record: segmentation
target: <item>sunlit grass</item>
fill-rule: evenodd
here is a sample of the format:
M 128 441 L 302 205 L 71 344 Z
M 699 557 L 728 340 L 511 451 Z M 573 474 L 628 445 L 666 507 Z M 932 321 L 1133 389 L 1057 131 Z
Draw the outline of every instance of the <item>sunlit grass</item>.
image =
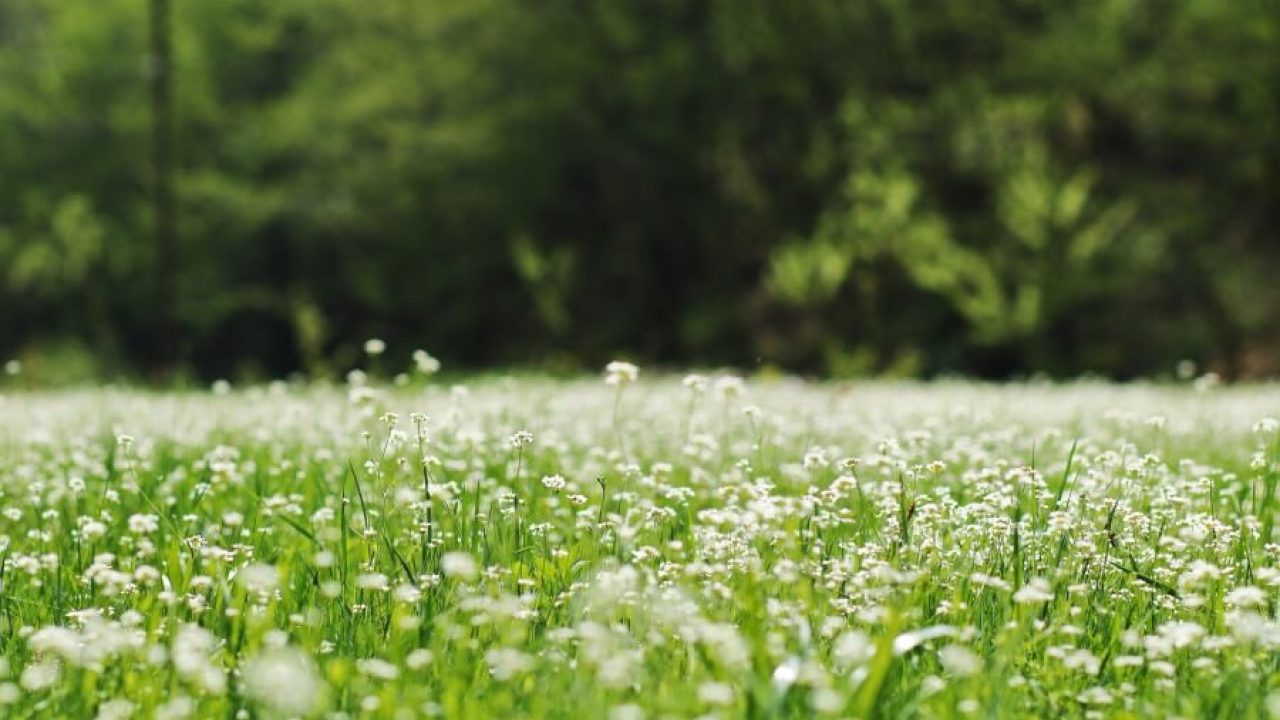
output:
M 384 386 L 356 374 L 343 389 L 288 385 L 178 395 L 115 390 L 0 395 L 0 717 L 280 717 L 644 717 L 1256 717 L 1280 708 L 1275 527 L 1280 389 L 1266 387 L 811 384 L 718 377 L 641 379 L 625 363 L 590 381 L 487 380 L 471 386 Z

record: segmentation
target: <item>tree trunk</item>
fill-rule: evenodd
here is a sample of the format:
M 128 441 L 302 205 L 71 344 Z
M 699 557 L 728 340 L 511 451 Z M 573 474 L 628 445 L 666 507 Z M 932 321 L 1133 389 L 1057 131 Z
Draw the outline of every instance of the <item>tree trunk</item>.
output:
M 153 267 L 154 304 L 153 309 L 153 372 L 161 377 L 169 376 L 175 369 L 179 358 L 178 337 L 174 308 L 177 261 L 177 234 L 174 201 L 174 119 L 172 92 L 173 71 L 172 57 L 171 0 L 150 0 L 150 88 L 152 131 L 152 192 L 154 260 Z

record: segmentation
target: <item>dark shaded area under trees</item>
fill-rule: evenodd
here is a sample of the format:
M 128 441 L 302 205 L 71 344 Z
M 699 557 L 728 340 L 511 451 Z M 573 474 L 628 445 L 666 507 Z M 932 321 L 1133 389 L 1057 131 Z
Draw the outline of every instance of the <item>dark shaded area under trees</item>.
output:
M 1280 3 L 1269 0 L 957 0 L 773 1 L 385 0 L 7 0 L 0 5 L 0 356 L 18 357 L 48 377 L 188 373 L 202 378 L 336 372 L 358 362 L 365 337 L 385 338 L 393 365 L 423 346 L 452 366 L 595 367 L 618 352 L 648 363 L 779 367 L 822 374 L 1164 374 L 1183 358 L 1233 377 L 1280 371 Z

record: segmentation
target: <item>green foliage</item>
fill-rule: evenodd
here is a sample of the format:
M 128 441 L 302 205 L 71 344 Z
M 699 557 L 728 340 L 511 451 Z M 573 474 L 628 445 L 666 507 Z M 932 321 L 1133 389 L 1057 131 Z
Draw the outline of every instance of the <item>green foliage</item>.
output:
M 119 0 L 17 0 L 0 7 L 0 302 L 0 353 L 34 355 L 51 340 L 80 337 L 118 369 L 147 367 L 157 273 L 174 278 L 182 360 L 206 377 L 232 373 L 251 358 L 268 374 L 329 372 L 348 361 L 366 336 L 437 349 L 450 365 L 593 362 L 622 348 L 653 359 L 848 372 L 847 356 L 873 374 L 910 364 L 922 373 L 1101 372 L 1120 376 L 1165 372 L 1182 357 L 1233 375 L 1275 371 L 1280 345 L 1276 185 L 1280 185 L 1279 7 L 1275 3 L 1117 2 L 861 0 L 751 3 L 446 0 L 429 3 L 370 3 L 351 0 L 173 0 L 179 249 L 172 268 L 159 268 L 153 244 L 146 4 Z

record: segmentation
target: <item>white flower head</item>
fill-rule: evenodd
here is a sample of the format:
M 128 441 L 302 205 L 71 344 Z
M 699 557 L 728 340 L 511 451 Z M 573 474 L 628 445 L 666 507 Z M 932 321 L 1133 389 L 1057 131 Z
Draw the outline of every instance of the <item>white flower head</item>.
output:
M 242 669 L 246 695 L 280 714 L 292 716 L 304 716 L 313 712 L 319 704 L 324 693 L 323 682 L 310 658 L 300 650 L 290 647 L 269 648 L 247 662 Z
M 728 399 L 738 397 L 744 394 L 746 390 L 745 381 L 740 377 L 733 375 L 725 375 L 717 378 L 715 382 L 715 391 L 723 398 Z
M 842 665 L 850 666 L 863 664 L 874 656 L 876 648 L 871 638 L 865 633 L 859 630 L 850 630 L 843 633 L 834 643 L 832 653 L 835 660 Z
M 708 385 L 708 379 L 704 376 L 696 373 L 687 375 L 682 379 L 682 386 L 696 394 L 702 394 L 706 392 Z
M 135 514 L 129 517 L 128 524 L 131 532 L 137 534 L 146 534 L 157 531 L 159 527 L 159 516 L 152 514 Z
M 478 569 L 475 561 L 469 554 L 462 552 L 448 552 L 441 559 L 441 568 L 444 575 L 466 581 L 475 579 L 478 573 Z
M 513 648 L 494 648 L 485 653 L 485 660 L 489 664 L 491 673 L 496 680 L 503 681 L 511 679 L 527 672 L 533 668 L 533 658 L 529 655 Z
M 434 655 L 430 649 L 419 648 L 412 651 L 406 656 L 405 663 L 408 668 L 412 670 L 417 670 L 426 667 L 434 661 Z
M 441 364 L 439 360 L 424 350 L 419 349 L 414 351 L 412 357 L 417 371 L 425 375 L 432 375 L 440 371 Z
M 1280 421 L 1276 418 L 1268 416 L 1259 420 L 1253 425 L 1252 430 L 1255 434 L 1266 435 L 1274 434 L 1280 431 Z
M 399 668 L 395 665 L 387 661 L 380 658 L 365 658 L 357 661 L 357 670 L 362 674 L 372 678 L 383 680 L 394 680 L 399 674 Z
M 1268 602 L 1267 593 L 1262 589 L 1252 586 L 1240 586 L 1229 591 L 1224 598 L 1225 604 L 1229 607 L 1239 608 L 1244 607 L 1265 607 Z
M 380 573 L 367 573 L 357 576 L 355 583 L 358 588 L 367 590 L 384 591 L 390 587 L 388 577 Z
M 638 378 L 639 370 L 638 366 L 628 362 L 622 361 L 613 361 L 608 363 L 605 369 L 605 384 L 613 386 L 624 386 L 635 382 Z
M 623 704 L 612 706 L 608 712 L 608 720 L 644 720 L 645 714 L 643 710 L 640 706 L 633 704 Z
M 943 668 L 952 675 L 959 677 L 967 677 L 977 674 L 982 668 L 982 660 L 978 655 L 968 648 L 960 645 L 950 644 L 938 650 L 938 659 Z
M 240 569 L 237 579 L 245 590 L 251 593 L 263 594 L 273 592 L 279 585 L 279 573 L 276 567 L 261 563 L 252 563 Z
M 216 646 L 216 638 L 205 628 L 191 624 L 185 624 L 180 627 L 173 640 L 171 656 L 175 668 L 180 676 L 197 687 L 207 692 L 220 694 L 226 689 L 226 673 L 210 658 Z
M 718 682 L 704 682 L 698 688 L 698 697 L 700 702 L 709 705 L 718 705 L 723 706 L 732 705 L 734 701 L 734 690 L 732 686 L 726 683 Z
M 1028 583 L 1013 594 L 1013 601 L 1020 604 L 1028 604 L 1046 602 L 1051 601 L 1054 597 L 1052 589 L 1048 581 L 1042 578 L 1033 578 Z
M 19 682 L 22 687 L 29 691 L 35 691 L 42 690 L 54 684 L 58 679 L 60 668 L 56 661 L 49 659 L 44 659 L 27 666 L 20 675 Z
M 935 639 L 955 636 L 960 632 L 956 627 L 949 625 L 935 625 L 903 633 L 897 636 L 892 643 L 892 649 L 895 655 L 904 655 L 917 647 Z
M 116 698 L 102 703 L 99 707 L 95 720 L 126 720 L 132 717 L 135 705 L 130 701 L 122 698 Z

